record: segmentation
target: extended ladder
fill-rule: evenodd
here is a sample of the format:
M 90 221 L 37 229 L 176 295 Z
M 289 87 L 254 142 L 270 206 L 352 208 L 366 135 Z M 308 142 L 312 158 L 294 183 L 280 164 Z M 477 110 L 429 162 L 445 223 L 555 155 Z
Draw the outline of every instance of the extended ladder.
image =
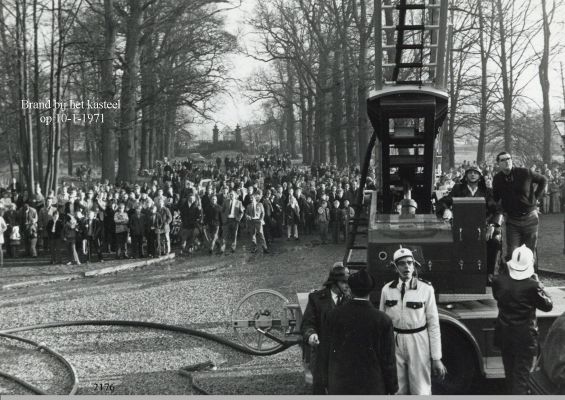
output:
M 376 91 L 368 100 L 368 114 L 375 129 L 368 143 L 361 173 L 360 188 L 354 206 L 355 216 L 352 220 L 343 262 L 351 269 L 361 269 L 368 266 L 367 256 L 370 215 L 364 193 L 370 162 L 377 138 L 381 141 L 381 157 L 383 176 L 383 189 L 382 202 L 384 212 L 392 213 L 393 196 L 390 187 L 401 187 L 404 181 L 410 180 L 417 200 L 421 203 L 421 211 L 429 212 L 427 188 L 431 188 L 433 180 L 433 147 L 438 130 L 447 113 L 447 96 L 443 91 L 445 84 L 445 64 L 447 28 L 448 0 L 399 0 L 392 4 L 386 1 L 375 1 L 375 44 L 376 64 L 375 73 Z M 414 118 L 414 125 L 389 127 L 389 123 L 393 118 L 398 120 Z M 364 251 L 364 257 L 357 257 L 358 251 Z M 390 25 L 383 25 L 383 16 Z M 386 55 L 388 62 L 383 62 Z

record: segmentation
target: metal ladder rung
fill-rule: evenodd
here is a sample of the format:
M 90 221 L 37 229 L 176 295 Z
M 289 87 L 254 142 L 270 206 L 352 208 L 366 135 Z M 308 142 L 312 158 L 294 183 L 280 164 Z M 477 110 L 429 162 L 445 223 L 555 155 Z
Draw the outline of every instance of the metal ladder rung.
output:
M 396 67 L 401 68 L 409 68 L 428 67 L 437 67 L 437 63 L 403 63 L 399 64 L 391 63 L 387 63 L 382 65 L 383 67 L 392 68 Z
M 435 9 L 440 8 L 439 4 L 408 4 L 403 6 L 399 5 L 382 5 L 381 7 L 383 10 L 388 9 L 395 9 L 399 10 L 404 9 L 410 10 L 411 9 Z
M 427 45 L 423 45 L 417 44 L 419 45 L 383 45 L 382 48 L 384 50 L 399 49 L 421 49 L 419 48 L 426 49 L 434 49 L 438 47 L 438 45 L 437 44 Z M 411 47 L 413 46 L 422 46 L 420 47 Z
M 391 85 L 408 84 L 410 84 L 406 82 L 412 82 L 410 81 L 385 81 L 384 83 L 387 85 Z M 421 82 L 420 84 L 416 83 L 415 84 L 415 85 L 420 86 L 431 85 L 435 82 L 431 81 L 423 80 L 425 81 L 419 81 Z M 422 143 L 424 143 L 423 138 L 421 142 Z M 413 81 L 416 82 L 418 81 Z
M 391 26 L 387 25 L 382 27 L 383 30 L 433 30 L 437 30 L 441 27 L 438 25 L 406 25 L 400 26 L 402 25 L 395 25 Z

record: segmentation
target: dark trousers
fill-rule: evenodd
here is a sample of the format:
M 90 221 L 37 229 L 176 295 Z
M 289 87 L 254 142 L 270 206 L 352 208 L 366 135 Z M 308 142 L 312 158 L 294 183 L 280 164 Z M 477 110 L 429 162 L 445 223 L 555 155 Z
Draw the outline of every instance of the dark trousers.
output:
M 501 241 L 494 238 L 487 241 L 487 249 L 486 253 L 487 261 L 486 259 L 487 265 L 487 274 L 494 274 L 495 269 L 499 254 L 501 250 Z
M 506 379 L 507 389 L 508 390 L 507 394 L 518 395 L 524 395 L 528 394 L 528 385 L 529 371 L 533 365 L 534 359 L 530 352 L 517 353 L 513 348 L 510 352 L 509 349 L 502 349 L 502 357 Z
M 160 234 L 153 231 L 152 231 L 147 234 L 147 254 L 148 256 L 159 257 L 160 255 Z
M 88 262 L 92 261 L 92 258 L 93 254 L 97 254 L 98 260 L 98 261 L 102 261 L 103 258 L 102 255 L 101 240 L 98 238 L 88 237 Z
M 228 218 L 226 224 L 223 225 L 224 232 L 222 251 L 225 250 L 225 247 L 228 246 L 234 251 L 235 251 L 237 244 L 237 237 L 238 233 L 239 223 L 236 219 L 232 218 Z
M 506 223 L 506 233 L 507 255 L 509 259 L 512 255 L 512 251 L 523 244 L 524 244 L 537 255 L 536 251 L 538 232 L 539 218 L 535 210 L 527 215 L 519 218 L 513 218 L 508 216 Z M 537 257 L 536 255 L 535 270 L 537 273 Z
M 55 264 L 58 264 L 62 262 L 61 256 L 61 252 L 62 240 L 59 238 L 51 238 L 49 239 L 50 261 Z
M 104 233 L 104 237 L 105 239 L 104 244 L 104 248 L 106 251 L 110 251 L 112 252 L 116 251 L 116 234 L 114 230 L 110 229 L 106 229 Z
M 122 255 L 127 258 L 127 243 L 128 231 L 124 232 L 116 233 L 117 251 L 117 256 L 119 259 Z
M 141 258 L 144 256 L 143 251 L 143 235 L 136 234 L 132 234 L 131 236 L 132 254 L 134 257 Z
M 329 229 L 330 229 L 332 235 L 332 239 L 334 243 L 338 243 L 339 241 L 339 237 L 340 227 L 338 222 L 336 221 L 331 221 L 329 225 Z
M 311 349 L 310 358 L 310 367 L 312 374 L 313 381 L 313 385 L 312 390 L 314 395 L 326 395 L 327 382 L 325 382 L 322 364 L 324 363 L 320 356 L 320 346 L 312 348 L 308 345 L 305 347 Z
M 320 236 L 322 243 L 326 243 L 328 239 L 328 234 L 329 226 L 328 222 L 320 222 L 318 223 L 320 232 Z

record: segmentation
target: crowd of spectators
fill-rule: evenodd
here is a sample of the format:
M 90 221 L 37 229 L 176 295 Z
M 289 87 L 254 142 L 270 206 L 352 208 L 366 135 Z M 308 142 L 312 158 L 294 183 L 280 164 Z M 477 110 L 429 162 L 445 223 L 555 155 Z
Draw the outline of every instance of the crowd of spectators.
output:
M 84 262 L 103 261 L 105 257 L 126 258 L 156 257 L 170 253 L 173 246 L 180 246 L 181 254 L 188 255 L 200 250 L 213 254 L 224 254 L 227 250 L 236 251 L 240 242 L 249 243 L 250 251 L 257 251 L 258 240 L 266 252 L 272 242 L 280 239 L 295 240 L 318 231 L 322 242 L 340 242 L 346 239 L 348 220 L 354 213 L 352 206 L 355 201 L 360 173 L 358 168 L 312 167 L 293 165 L 288 154 L 271 153 L 252 158 L 236 157 L 217 158 L 214 162 L 197 164 L 190 161 L 160 161 L 149 177 L 140 178 L 136 183 L 83 180 L 76 182 L 62 182 L 59 188 L 44 195 L 38 184 L 32 196 L 23 185 L 14 178 L 7 188 L 0 188 L 0 215 L 5 223 L 0 229 L 8 257 L 28 256 L 37 257 L 39 251 L 49 252 L 51 264 L 64 262 L 79 265 Z
M 7 188 L 0 188 L 0 244 L 5 243 L 8 257 L 18 257 L 25 251 L 26 256 L 37 257 L 37 249 L 50 253 L 50 263 L 80 264 L 86 261 L 103 261 L 105 257 L 128 258 L 156 257 L 170 253 L 173 246 L 180 246 L 181 254 L 190 255 L 197 251 L 225 255 L 226 248 L 234 253 L 242 241 L 253 251 L 257 251 L 259 244 L 266 252 L 274 240 L 299 240 L 305 235 L 319 235 L 321 244 L 347 241 L 349 222 L 354 215 L 354 207 L 359 194 L 360 171 L 358 167 L 339 168 L 327 165 L 307 166 L 292 163 L 289 154 L 272 152 L 257 156 L 218 157 L 210 162 L 176 161 L 163 160 L 137 182 L 94 182 L 89 175 L 78 182 L 62 182 L 57 190 L 44 195 L 38 185 L 32 195 L 15 177 Z M 549 187 L 542 206 L 542 212 L 560 212 L 565 182 L 562 169 L 545 166 L 541 170 L 549 179 Z M 468 163 L 460 165 L 436 178 L 436 198 L 446 193 L 463 175 Z M 370 167 L 366 189 L 376 190 L 375 168 Z M 496 171 L 489 165 L 481 165 L 488 185 Z

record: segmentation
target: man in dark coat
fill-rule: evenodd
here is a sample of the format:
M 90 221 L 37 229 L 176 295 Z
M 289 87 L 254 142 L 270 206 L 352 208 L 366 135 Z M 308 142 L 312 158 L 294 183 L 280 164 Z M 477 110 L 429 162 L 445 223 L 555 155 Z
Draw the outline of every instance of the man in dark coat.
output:
M 95 211 L 88 211 L 88 218 L 84 222 L 84 234 L 87 241 L 88 247 L 88 261 L 90 262 L 93 254 L 97 254 L 98 259 L 99 263 L 103 261 L 102 250 L 102 245 L 103 223 L 100 219 L 97 218 Z
M 329 395 L 385 395 L 395 394 L 398 389 L 394 334 L 392 320 L 383 312 L 376 309 L 369 300 L 369 295 L 374 287 L 374 281 L 365 269 L 349 277 L 348 283 L 353 295 L 353 299 L 342 306 L 334 309 L 328 315 L 325 327 L 327 336 L 322 348 L 324 356 L 324 371 L 327 377 Z
M 135 209 L 134 213 L 131 217 L 129 221 L 131 239 L 132 247 L 132 256 L 136 258 L 144 258 L 143 248 L 143 244 L 144 236 L 146 233 L 146 214 L 142 212 L 142 205 L 138 204 Z
M 305 348 L 305 357 L 307 361 L 310 354 L 310 368 L 312 372 L 313 382 L 313 394 L 325 394 L 327 383 L 324 379 L 322 367 L 320 360 L 320 345 L 325 339 L 323 328 L 328 313 L 339 304 L 350 298 L 350 292 L 347 284 L 347 280 L 349 272 L 341 263 L 336 263 L 332 268 L 328 278 L 324 284 L 324 288 L 309 294 L 308 303 L 303 318 L 301 329 L 304 341 L 308 344 L 312 351 L 308 354 L 309 348 Z
M 149 215 L 147 217 L 145 227 L 146 225 L 147 251 L 147 256 L 157 258 L 160 256 L 160 232 L 163 227 L 163 223 L 161 215 L 157 211 L 157 207 L 158 206 L 154 205 L 150 207 Z
M 46 228 L 47 233 L 49 241 L 50 257 L 50 264 L 57 264 L 61 263 L 61 256 L 60 252 L 62 245 L 62 240 L 63 222 L 61 217 L 60 219 L 59 211 L 55 210 L 52 215 L 52 219 L 47 223 Z
M 197 237 L 197 233 L 201 223 L 202 213 L 196 202 L 196 197 L 194 193 L 190 193 L 187 201 L 180 208 L 180 212 L 182 223 L 181 238 L 182 236 L 182 254 L 192 254 L 194 243 Z
M 495 345 L 501 349 L 503 362 L 508 390 L 508 394 L 527 394 L 529 373 L 538 352 L 536 309 L 548 312 L 554 307 L 552 301 L 534 272 L 534 258 L 532 250 L 523 245 L 513 250 L 512 259 L 507 262 L 508 274 L 500 274 L 495 277 L 492 285 L 494 297 L 497 301 L 499 311 L 495 331 Z

